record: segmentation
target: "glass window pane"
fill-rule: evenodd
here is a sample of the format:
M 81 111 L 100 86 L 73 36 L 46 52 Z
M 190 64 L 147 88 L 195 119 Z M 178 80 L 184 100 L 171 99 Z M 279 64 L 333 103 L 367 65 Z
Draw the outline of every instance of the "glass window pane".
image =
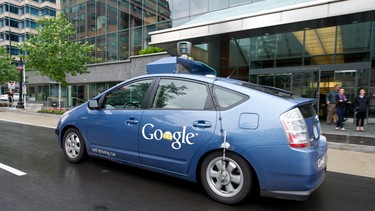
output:
M 155 31 L 156 29 L 156 25 L 151 25 L 144 28 L 144 35 L 143 37 L 144 41 L 143 41 L 144 43 L 144 47 L 148 46 L 148 43 L 151 42 L 151 35 L 149 35 L 149 32 Z
M 142 4 L 137 2 L 133 3 L 130 3 L 130 27 L 142 26 L 143 24 L 143 17 Z
M 87 32 L 88 30 L 87 34 L 89 37 L 92 36 L 96 35 L 96 2 L 92 1 L 93 2 L 87 2 Z
M 164 109 L 198 109 L 200 110 L 207 109 L 208 94 L 207 89 L 205 85 L 192 82 L 186 81 L 167 79 L 162 79 L 159 84 L 155 96 L 154 101 L 151 108 Z
M 158 22 L 169 20 L 171 20 L 171 14 L 170 5 L 169 7 L 170 3 L 167 1 L 161 1 L 159 0 L 158 3 L 158 9 L 157 13 L 158 11 L 157 17 L 158 15 Z
M 273 68 L 274 66 L 274 59 L 276 50 L 275 45 L 276 47 L 275 40 L 275 35 L 264 35 L 266 36 L 262 36 L 250 38 L 250 54 L 251 68 Z
M 131 37 L 130 44 L 131 48 L 130 53 L 131 56 L 136 55 L 138 55 L 138 53 L 142 48 L 142 28 L 136 28 L 131 30 Z
M 213 11 L 227 8 L 229 7 L 229 0 L 209 0 L 209 11 Z
M 336 28 L 334 25 L 333 27 L 329 27 L 316 29 L 312 29 L 306 30 L 306 55 L 315 55 L 332 54 L 334 53 L 334 49 Z
M 152 79 L 147 79 L 149 80 L 145 80 L 132 83 L 124 86 L 106 95 L 103 101 L 102 107 L 106 109 L 142 109 L 141 105 L 148 89 L 152 81 Z
M 97 5 L 96 9 L 97 13 L 96 16 L 97 34 L 103 34 L 107 32 L 108 32 L 108 26 L 109 18 L 107 15 L 107 11 L 108 5 L 105 3 L 97 2 Z
M 171 11 L 172 13 L 172 19 L 185 18 L 189 16 L 189 2 L 191 1 L 181 0 L 173 0 L 172 2 L 173 8 L 172 6 L 173 10 Z
M 215 86 L 214 91 L 219 105 L 221 109 L 225 109 L 224 110 L 239 104 L 240 103 L 247 99 L 247 96 L 244 95 L 240 93 L 227 89 L 221 87 Z
M 108 45 L 107 49 L 108 49 L 107 61 L 114 61 L 118 60 L 118 50 L 117 45 L 118 47 L 117 37 L 117 33 L 113 33 L 108 35 Z
M 337 63 L 343 63 L 362 62 L 370 60 L 370 56 L 369 51 L 371 47 L 370 45 L 371 43 L 371 22 L 367 22 L 363 23 L 359 23 L 347 25 L 340 26 L 336 29 L 338 30 L 337 35 L 337 54 L 338 54 L 336 59 Z
M 97 58 L 101 58 L 103 63 L 104 62 L 106 61 L 106 50 L 107 52 L 106 39 L 104 35 L 102 36 L 97 36 L 96 41 L 96 56 Z
M 119 29 L 128 29 L 129 27 L 129 4 L 127 0 L 120 0 L 119 3 L 119 13 L 120 11 L 119 18 Z
M 125 60 L 129 58 L 129 31 L 121 31 L 123 32 L 119 32 L 119 39 L 118 43 L 119 49 L 119 59 L 121 60 Z
M 87 41 L 89 45 L 95 45 L 96 44 L 96 40 L 95 37 L 91 37 L 93 38 L 88 38 Z M 96 51 L 94 50 L 89 54 L 93 57 L 97 56 L 96 55 Z
M 302 65 L 303 43 L 300 42 L 295 34 L 298 34 L 302 32 L 296 32 L 294 33 L 289 33 L 277 34 L 276 37 L 277 43 L 276 51 L 277 49 L 276 56 L 276 67 L 300 66 Z M 303 30 L 302 33 L 303 35 Z
M 190 0 L 190 15 L 193 15 L 200 14 L 208 12 L 208 0 Z
M 156 0 L 145 0 L 144 3 L 144 24 L 146 25 L 151 24 L 155 24 L 156 22 L 156 8 L 157 10 Z
M 108 28 L 109 32 L 113 32 L 118 30 L 118 26 L 117 11 L 117 4 L 114 5 L 112 1 L 112 4 L 109 6 L 108 11 L 108 15 L 109 21 L 108 19 L 109 23 L 108 22 L 109 26 Z
M 77 21 L 78 27 L 77 25 L 78 31 L 77 29 L 78 37 L 81 38 L 85 38 L 86 36 L 86 15 L 87 17 L 86 10 L 86 4 L 84 3 L 80 5 L 77 15 Z

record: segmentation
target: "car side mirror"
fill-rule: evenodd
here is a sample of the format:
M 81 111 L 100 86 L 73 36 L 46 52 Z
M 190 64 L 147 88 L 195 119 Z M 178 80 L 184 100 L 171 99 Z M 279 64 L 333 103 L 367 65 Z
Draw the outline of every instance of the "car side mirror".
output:
M 90 100 L 88 104 L 88 107 L 91 109 L 99 109 L 99 105 L 97 100 Z

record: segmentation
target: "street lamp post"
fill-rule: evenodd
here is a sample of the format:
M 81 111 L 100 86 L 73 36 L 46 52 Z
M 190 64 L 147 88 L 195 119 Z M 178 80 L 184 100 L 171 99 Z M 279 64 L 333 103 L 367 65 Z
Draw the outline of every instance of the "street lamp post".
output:
M 16 106 L 16 108 L 19 108 L 24 109 L 23 96 L 23 75 L 24 69 L 23 64 L 22 57 L 20 57 L 20 64 L 17 68 L 20 72 L 20 82 L 19 80 L 20 87 L 19 96 L 19 100 Z M 21 54 L 22 56 L 22 52 L 21 50 Z

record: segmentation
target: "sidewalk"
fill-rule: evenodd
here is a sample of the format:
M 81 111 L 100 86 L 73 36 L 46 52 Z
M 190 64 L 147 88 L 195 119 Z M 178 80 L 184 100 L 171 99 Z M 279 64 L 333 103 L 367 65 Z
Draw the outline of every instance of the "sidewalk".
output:
M 368 124 L 364 126 L 366 132 L 360 132 L 356 131 L 356 126 L 351 122 L 346 122 L 345 125 L 346 131 L 336 130 L 334 125 L 328 125 L 324 122 L 321 122 L 321 132 L 327 139 L 329 146 L 329 148 L 334 149 L 348 150 L 361 152 L 374 153 L 375 155 L 375 124 Z
M 51 128 L 56 128 L 58 120 L 60 119 L 60 115 L 37 113 L 37 111 L 38 111 L 43 107 L 42 104 L 27 104 L 27 105 L 26 109 L 20 109 L 13 107 L 0 107 L 0 120 L 5 121 L 30 125 L 46 127 Z
M 371 178 L 375 178 L 375 124 L 365 125 L 366 132 L 356 132 L 352 123 L 347 123 L 345 132 L 340 131 L 336 131 L 334 125 L 327 125 L 322 122 L 321 124 L 322 130 L 322 134 L 327 137 L 329 149 L 328 150 L 328 171 L 354 175 L 367 177 Z M 3 121 L 21 123 L 30 125 L 46 127 L 54 129 L 55 128 L 60 117 L 59 115 L 44 114 L 36 113 L 42 106 L 37 104 L 33 105 L 30 103 L 26 109 L 6 108 L 0 106 L 0 120 Z
M 344 126 L 346 130 L 344 131 L 334 129 L 336 128 L 335 124 L 328 125 L 323 121 L 321 121 L 321 124 L 322 134 L 328 134 L 344 136 L 364 137 L 373 138 L 375 139 L 375 124 L 370 124 L 364 125 L 365 132 L 357 132 L 356 129 L 355 122 L 354 124 L 352 120 L 350 121 L 346 121 Z M 375 142 L 374 145 L 375 147 Z

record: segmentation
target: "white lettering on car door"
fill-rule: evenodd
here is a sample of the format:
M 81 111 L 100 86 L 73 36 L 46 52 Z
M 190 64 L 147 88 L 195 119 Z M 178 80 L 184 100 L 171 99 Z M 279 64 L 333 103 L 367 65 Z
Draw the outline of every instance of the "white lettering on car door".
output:
M 170 146 L 174 149 L 177 150 L 181 148 L 182 144 L 192 145 L 195 143 L 191 140 L 194 139 L 199 134 L 195 133 L 191 133 L 191 132 L 187 133 L 187 127 L 183 125 L 181 131 L 176 131 L 173 133 L 169 131 L 164 131 L 160 129 L 156 129 L 152 132 L 146 134 L 145 130 L 148 128 L 152 130 L 155 126 L 149 122 L 142 127 L 142 134 L 143 138 L 149 141 L 155 140 L 160 141 L 164 139 L 164 140 L 169 141 L 173 141 Z

